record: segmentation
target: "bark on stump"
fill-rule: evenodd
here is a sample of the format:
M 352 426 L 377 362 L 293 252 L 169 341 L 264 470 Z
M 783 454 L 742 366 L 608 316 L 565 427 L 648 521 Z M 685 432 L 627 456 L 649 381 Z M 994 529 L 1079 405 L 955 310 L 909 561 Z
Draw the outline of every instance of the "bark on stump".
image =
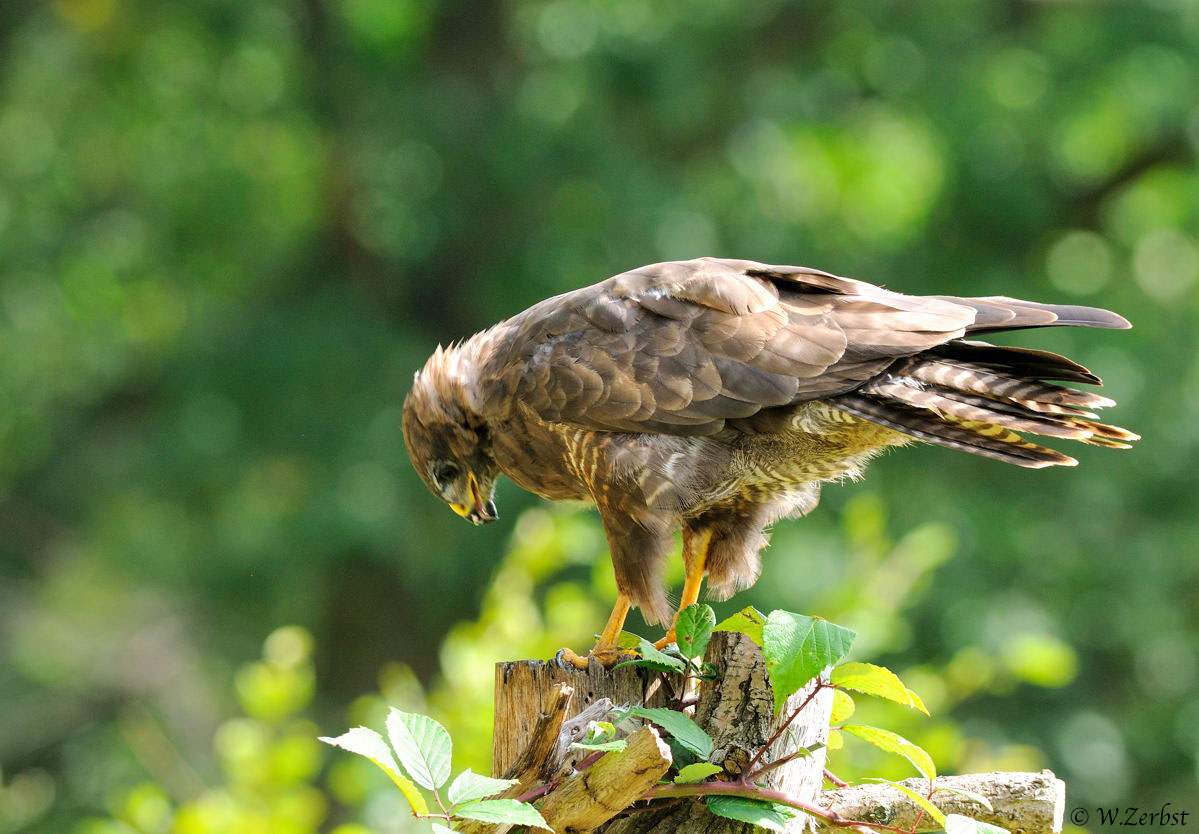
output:
M 492 774 L 507 774 L 524 751 L 541 716 L 549 706 L 556 683 L 573 687 L 574 695 L 566 711 L 565 722 L 605 697 L 616 705 L 667 706 L 673 696 L 656 673 L 632 667 L 610 670 L 593 661 L 585 671 L 554 661 L 533 661 L 506 662 L 497 665 Z M 776 717 L 772 692 L 760 648 L 742 634 L 714 633 L 705 658 L 717 667 L 719 679 L 701 683 L 693 719 L 715 741 L 712 762 L 723 767 L 729 779 L 737 779 L 758 750 L 775 735 L 784 719 L 812 692 L 808 688 L 792 696 Z M 820 747 L 810 755 L 793 760 L 764 774 L 761 780 L 769 787 L 810 802 L 818 798 L 822 782 L 832 691 L 826 688 L 817 694 L 793 723 L 775 740 L 758 765 L 768 764 L 804 748 Z M 687 799 L 663 809 L 620 817 L 594 830 L 612 834 L 665 834 L 682 831 L 691 834 L 752 834 L 754 826 L 711 815 L 700 799 Z M 794 834 L 812 830 L 810 819 L 799 814 L 786 829 Z M 570 751 L 559 770 L 583 757 L 576 751 Z M 669 684 L 677 691 L 681 681 L 675 677 Z

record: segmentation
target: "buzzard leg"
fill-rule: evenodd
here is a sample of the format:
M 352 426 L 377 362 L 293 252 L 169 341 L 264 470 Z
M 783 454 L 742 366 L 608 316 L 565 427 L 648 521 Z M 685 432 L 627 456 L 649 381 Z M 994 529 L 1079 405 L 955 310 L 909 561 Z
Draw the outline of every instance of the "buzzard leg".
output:
M 708 529 L 696 535 L 685 530 L 683 556 L 685 571 L 685 581 L 680 603 L 673 622 L 677 624 L 678 613 L 696 603 L 698 599 L 706 569 L 707 552 L 711 541 L 712 531 Z M 666 635 L 654 644 L 658 650 L 678 640 L 673 623 Z
M 587 669 L 589 657 L 594 657 L 606 666 L 618 658 L 620 653 L 617 647 L 617 641 L 632 604 L 630 598 L 619 592 L 616 602 L 608 620 L 596 644 L 586 657 L 581 657 L 566 647 L 557 653 L 558 660 L 568 662 L 579 669 Z

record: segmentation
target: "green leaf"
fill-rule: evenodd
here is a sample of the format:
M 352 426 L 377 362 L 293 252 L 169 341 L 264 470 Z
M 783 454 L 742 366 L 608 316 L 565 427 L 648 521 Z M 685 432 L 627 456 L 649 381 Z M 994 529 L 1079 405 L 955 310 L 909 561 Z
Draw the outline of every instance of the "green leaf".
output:
M 666 732 L 664 739 L 670 749 L 672 763 L 677 769 L 695 763 L 699 763 L 699 758 L 693 751 L 682 744 L 673 736 Z
M 795 811 L 789 807 L 770 802 L 742 797 L 726 796 L 707 796 L 706 803 L 709 811 L 715 815 L 753 824 L 760 827 L 776 831 L 784 831 L 787 822 L 795 815 Z
M 618 668 L 629 666 L 650 668 L 662 672 L 685 673 L 687 668 L 685 661 L 665 654 L 659 651 L 647 640 L 641 639 L 638 649 L 641 655 L 640 659 L 625 662 L 618 664 L 612 668 Z
M 776 713 L 787 698 L 815 678 L 826 668 L 840 661 L 849 650 L 856 635 L 854 631 L 834 624 L 825 619 L 776 610 L 769 615 L 763 628 L 763 649 L 774 692 Z
M 615 726 L 612 722 L 604 721 L 592 721 L 590 725 L 588 741 L 595 741 L 614 737 L 616 731 Z M 590 737 L 595 735 L 595 738 Z
M 625 749 L 627 745 L 627 741 L 622 739 L 603 742 L 576 742 L 571 745 L 572 748 L 587 751 L 619 752 Z
M 495 795 L 516 784 L 518 780 L 497 779 L 477 774 L 468 768 L 460 774 L 449 787 L 447 796 L 450 802 L 454 804 L 467 802 Z
M 677 643 L 682 654 L 689 659 L 703 655 L 708 645 L 714 627 L 716 623 L 715 614 L 710 605 L 694 604 L 679 612 L 675 625 Z
M 453 830 L 436 822 L 432 822 L 432 828 L 433 834 L 457 834 Z
M 495 800 L 481 800 L 454 808 L 454 816 L 462 818 L 495 823 L 509 823 L 515 825 L 527 825 L 552 831 L 537 810 L 530 804 L 512 799 L 497 799 Z
M 763 643 L 763 629 L 766 619 L 765 615 L 752 606 L 748 606 L 737 613 L 727 618 L 713 627 L 713 631 L 731 632 L 744 634 L 761 647 Z
M 937 791 L 947 791 L 967 798 L 979 804 L 989 812 L 994 812 L 992 804 L 987 797 L 976 792 L 960 788 L 944 786 L 938 786 Z
M 386 724 L 389 739 L 402 765 L 415 782 L 431 790 L 438 788 L 448 780 L 450 775 L 451 739 L 446 729 L 432 718 L 419 714 L 402 712 L 392 707 L 387 717 Z
M 617 640 L 617 648 L 622 649 L 636 649 L 643 638 L 631 632 L 622 630 L 618 635 Z
M 320 741 L 355 753 L 372 761 L 387 774 L 405 797 L 415 815 L 427 814 L 429 809 L 423 796 L 412 782 L 400 772 L 390 748 L 379 733 L 366 727 L 356 727 L 337 737 L 319 737 Z
M 683 784 L 703 781 L 705 779 L 722 771 L 720 766 L 707 763 L 701 762 L 688 765 L 681 769 L 673 781 L 678 784 Z
M 1007 829 L 959 815 L 951 814 L 946 817 L 946 821 L 944 826 L 945 834 L 1011 834 Z
M 903 784 L 885 779 L 870 779 L 870 781 L 887 784 L 909 797 L 943 828 L 946 821 L 946 815 L 923 794 Z
M 842 730 L 852 734 L 883 750 L 904 756 L 928 779 L 936 779 L 936 769 L 931 756 L 921 748 L 895 733 L 884 729 L 863 725 L 846 724 L 842 726 Z
M 889 669 L 869 663 L 849 662 L 837 666 L 831 674 L 830 682 L 836 686 L 893 701 L 929 714 L 921 698 L 905 686 L 899 678 Z
M 830 718 L 830 724 L 840 724 L 850 717 L 856 711 L 856 705 L 853 699 L 849 694 L 838 689 L 834 691 L 833 703 Z
M 830 750 L 837 750 L 843 748 L 844 744 L 844 740 L 842 732 L 838 729 L 831 729 L 826 742 L 827 748 Z
M 681 712 L 665 708 L 650 708 L 638 707 L 631 710 L 631 714 L 645 719 L 661 727 L 669 733 L 682 745 L 693 752 L 702 760 L 706 760 L 712 753 L 713 743 L 710 737 L 690 718 Z

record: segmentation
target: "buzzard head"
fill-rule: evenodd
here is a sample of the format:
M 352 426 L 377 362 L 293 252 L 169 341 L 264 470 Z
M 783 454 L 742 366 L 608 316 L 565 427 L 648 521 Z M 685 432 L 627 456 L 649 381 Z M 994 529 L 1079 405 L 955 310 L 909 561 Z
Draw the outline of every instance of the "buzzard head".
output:
M 499 470 L 491 454 L 487 423 L 467 408 L 461 398 L 460 380 L 445 359 L 451 352 L 439 350 L 415 377 L 413 388 L 403 404 L 403 434 L 410 458 L 419 476 L 431 492 L 449 505 L 454 512 L 478 526 L 498 518 L 493 496 Z

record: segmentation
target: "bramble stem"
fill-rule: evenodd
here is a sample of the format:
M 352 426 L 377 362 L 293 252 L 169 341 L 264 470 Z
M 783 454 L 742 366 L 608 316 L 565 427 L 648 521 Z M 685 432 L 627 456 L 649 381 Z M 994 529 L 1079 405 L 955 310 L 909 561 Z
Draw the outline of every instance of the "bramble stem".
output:
M 744 776 L 740 781 L 747 783 L 753 783 L 757 778 L 770 771 L 788 763 L 807 754 L 807 749 L 803 748 L 771 762 Z
M 596 763 L 607 751 L 594 751 L 582 759 L 574 766 L 574 770 L 580 772 L 585 771 Z
M 547 793 L 557 786 L 560 780 L 554 780 L 554 781 L 546 783 L 525 793 L 515 797 L 516 801 L 523 802 L 529 802 Z
M 802 811 L 818 818 L 830 825 L 856 831 L 860 834 L 870 834 L 874 830 L 886 830 L 908 834 L 907 830 L 880 824 L 848 820 L 831 810 L 796 798 L 783 792 L 738 782 L 705 782 L 693 784 L 677 784 L 661 785 L 651 789 L 645 796 L 646 800 L 693 796 L 737 796 L 774 802 Z
M 824 778 L 839 788 L 843 788 L 850 787 L 849 783 L 839 778 L 829 770 L 826 767 L 823 772 Z

